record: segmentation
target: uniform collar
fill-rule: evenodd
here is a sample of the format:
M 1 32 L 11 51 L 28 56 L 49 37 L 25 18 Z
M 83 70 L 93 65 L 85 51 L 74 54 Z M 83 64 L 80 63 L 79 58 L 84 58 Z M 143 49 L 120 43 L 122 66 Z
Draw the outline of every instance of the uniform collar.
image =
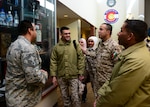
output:
M 23 39 L 26 43 L 30 44 L 32 43 L 23 36 L 24 35 L 20 35 L 19 34 L 18 39 Z
M 101 45 L 105 45 L 104 46 L 108 45 L 111 40 L 112 42 L 112 38 L 110 38 L 105 41 L 101 41 Z
M 59 45 L 69 45 L 71 42 L 71 40 L 67 42 L 65 42 L 61 39 L 60 38 Z
M 127 55 L 140 48 L 146 46 L 145 42 L 143 41 L 138 43 L 137 43 L 131 46 L 126 49 L 120 54 L 119 59 L 123 59 L 121 58 Z

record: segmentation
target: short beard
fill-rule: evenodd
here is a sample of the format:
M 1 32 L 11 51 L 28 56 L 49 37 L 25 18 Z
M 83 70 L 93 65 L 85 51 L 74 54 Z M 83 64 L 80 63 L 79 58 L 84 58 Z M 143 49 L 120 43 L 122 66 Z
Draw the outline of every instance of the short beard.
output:
M 33 39 L 31 42 L 33 44 L 37 43 L 36 42 L 36 37 L 34 38 Z

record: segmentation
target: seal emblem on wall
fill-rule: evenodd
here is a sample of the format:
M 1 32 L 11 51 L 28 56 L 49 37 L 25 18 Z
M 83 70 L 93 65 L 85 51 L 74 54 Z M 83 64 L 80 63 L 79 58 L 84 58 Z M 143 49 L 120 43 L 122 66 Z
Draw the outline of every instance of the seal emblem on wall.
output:
M 110 9 L 106 11 L 104 15 L 104 18 L 105 22 L 112 24 L 118 21 L 119 17 L 119 15 L 118 11 L 117 11 L 114 9 Z

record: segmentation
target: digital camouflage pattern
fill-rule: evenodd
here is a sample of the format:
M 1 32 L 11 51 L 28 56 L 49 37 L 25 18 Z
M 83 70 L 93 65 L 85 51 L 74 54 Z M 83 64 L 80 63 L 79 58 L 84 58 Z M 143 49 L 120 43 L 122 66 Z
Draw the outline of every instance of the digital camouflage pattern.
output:
M 90 80 L 94 94 L 95 98 L 97 95 L 97 90 L 95 88 L 97 87 L 95 85 L 97 84 L 95 82 L 98 80 L 95 80 L 97 74 L 95 73 L 97 73 L 96 70 L 96 62 L 97 64 L 96 59 L 96 51 L 92 49 L 88 48 L 87 50 L 86 57 L 86 65 L 85 69 L 86 67 L 86 72 L 89 74 L 90 78 Z
M 118 60 L 118 54 L 122 53 L 121 52 L 121 48 L 119 44 L 114 40 L 111 38 L 110 37 L 107 41 L 103 42 L 102 41 L 100 42 L 96 52 L 96 63 L 97 61 L 96 65 L 97 73 L 96 78 L 95 78 L 97 82 L 96 83 L 96 92 L 98 91 L 101 86 L 105 83 L 105 81 L 110 79 L 112 72 L 112 68 L 113 70 L 114 65 Z
M 42 88 L 44 85 L 48 77 L 47 73 L 42 71 L 41 70 L 41 60 L 38 52 L 34 45 L 33 45 L 23 36 L 19 36 L 17 40 L 16 41 L 12 43 L 7 52 L 6 59 L 7 59 L 7 63 L 6 82 L 6 94 L 5 92 L 7 107 L 33 107 L 39 102 L 41 98 Z

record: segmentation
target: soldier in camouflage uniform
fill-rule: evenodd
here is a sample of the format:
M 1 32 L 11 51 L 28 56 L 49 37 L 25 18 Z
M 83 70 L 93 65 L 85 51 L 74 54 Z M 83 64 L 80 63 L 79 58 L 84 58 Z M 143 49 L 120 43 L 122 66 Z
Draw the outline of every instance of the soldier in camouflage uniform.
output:
M 95 88 L 96 88 L 95 84 L 96 86 L 95 80 L 97 79 L 95 79 L 97 74 L 96 71 L 96 62 L 97 64 L 96 59 L 96 51 L 95 51 L 97 48 L 99 42 L 99 38 L 95 36 L 92 36 L 88 38 L 88 47 L 86 53 L 85 51 L 86 57 L 86 71 L 89 75 L 90 79 L 89 77 L 92 87 L 95 97 L 97 94 L 97 92 Z
M 7 107 L 33 107 L 39 102 L 41 98 L 42 88 L 44 85 L 48 77 L 48 76 L 47 72 L 41 69 L 41 60 L 38 52 L 34 45 L 30 43 L 32 43 L 35 42 L 36 38 L 36 31 L 34 26 L 30 21 L 24 20 L 23 22 L 22 20 L 18 26 L 18 31 L 20 35 L 18 37 L 16 41 L 11 44 L 7 52 L 6 58 L 7 60 L 6 82 L 6 94 L 5 92 Z
M 73 41 L 71 41 L 70 35 L 70 31 L 68 27 L 63 27 L 60 29 L 61 37 L 61 38 L 58 44 L 55 45 L 52 51 L 50 61 L 50 70 L 51 76 L 53 76 L 52 82 L 53 82 L 56 86 L 58 81 L 61 92 L 64 104 L 64 107 L 81 107 L 81 103 L 79 99 L 78 86 L 78 84 L 79 86 L 78 81 L 79 83 L 78 76 L 81 81 L 83 78 L 82 74 L 84 73 L 85 67 L 85 62 L 83 54 L 81 48 L 80 48 L 78 43 L 74 47 Z M 69 89 L 70 87 L 71 93 L 71 99 L 70 101 Z M 72 102 L 72 106 L 71 105 L 71 100 Z
M 112 31 L 112 27 L 111 25 L 107 23 L 103 23 L 103 25 L 102 23 L 99 29 L 99 37 L 101 40 L 96 51 L 96 63 L 97 61 L 96 68 L 97 74 L 95 80 L 96 78 L 96 90 L 97 92 L 99 88 L 104 84 L 106 80 L 109 80 L 112 73 L 112 68 L 113 68 L 115 63 L 117 62 L 118 58 L 118 54 L 120 54 L 121 50 L 121 48 L 119 44 L 114 40 L 111 37 Z

